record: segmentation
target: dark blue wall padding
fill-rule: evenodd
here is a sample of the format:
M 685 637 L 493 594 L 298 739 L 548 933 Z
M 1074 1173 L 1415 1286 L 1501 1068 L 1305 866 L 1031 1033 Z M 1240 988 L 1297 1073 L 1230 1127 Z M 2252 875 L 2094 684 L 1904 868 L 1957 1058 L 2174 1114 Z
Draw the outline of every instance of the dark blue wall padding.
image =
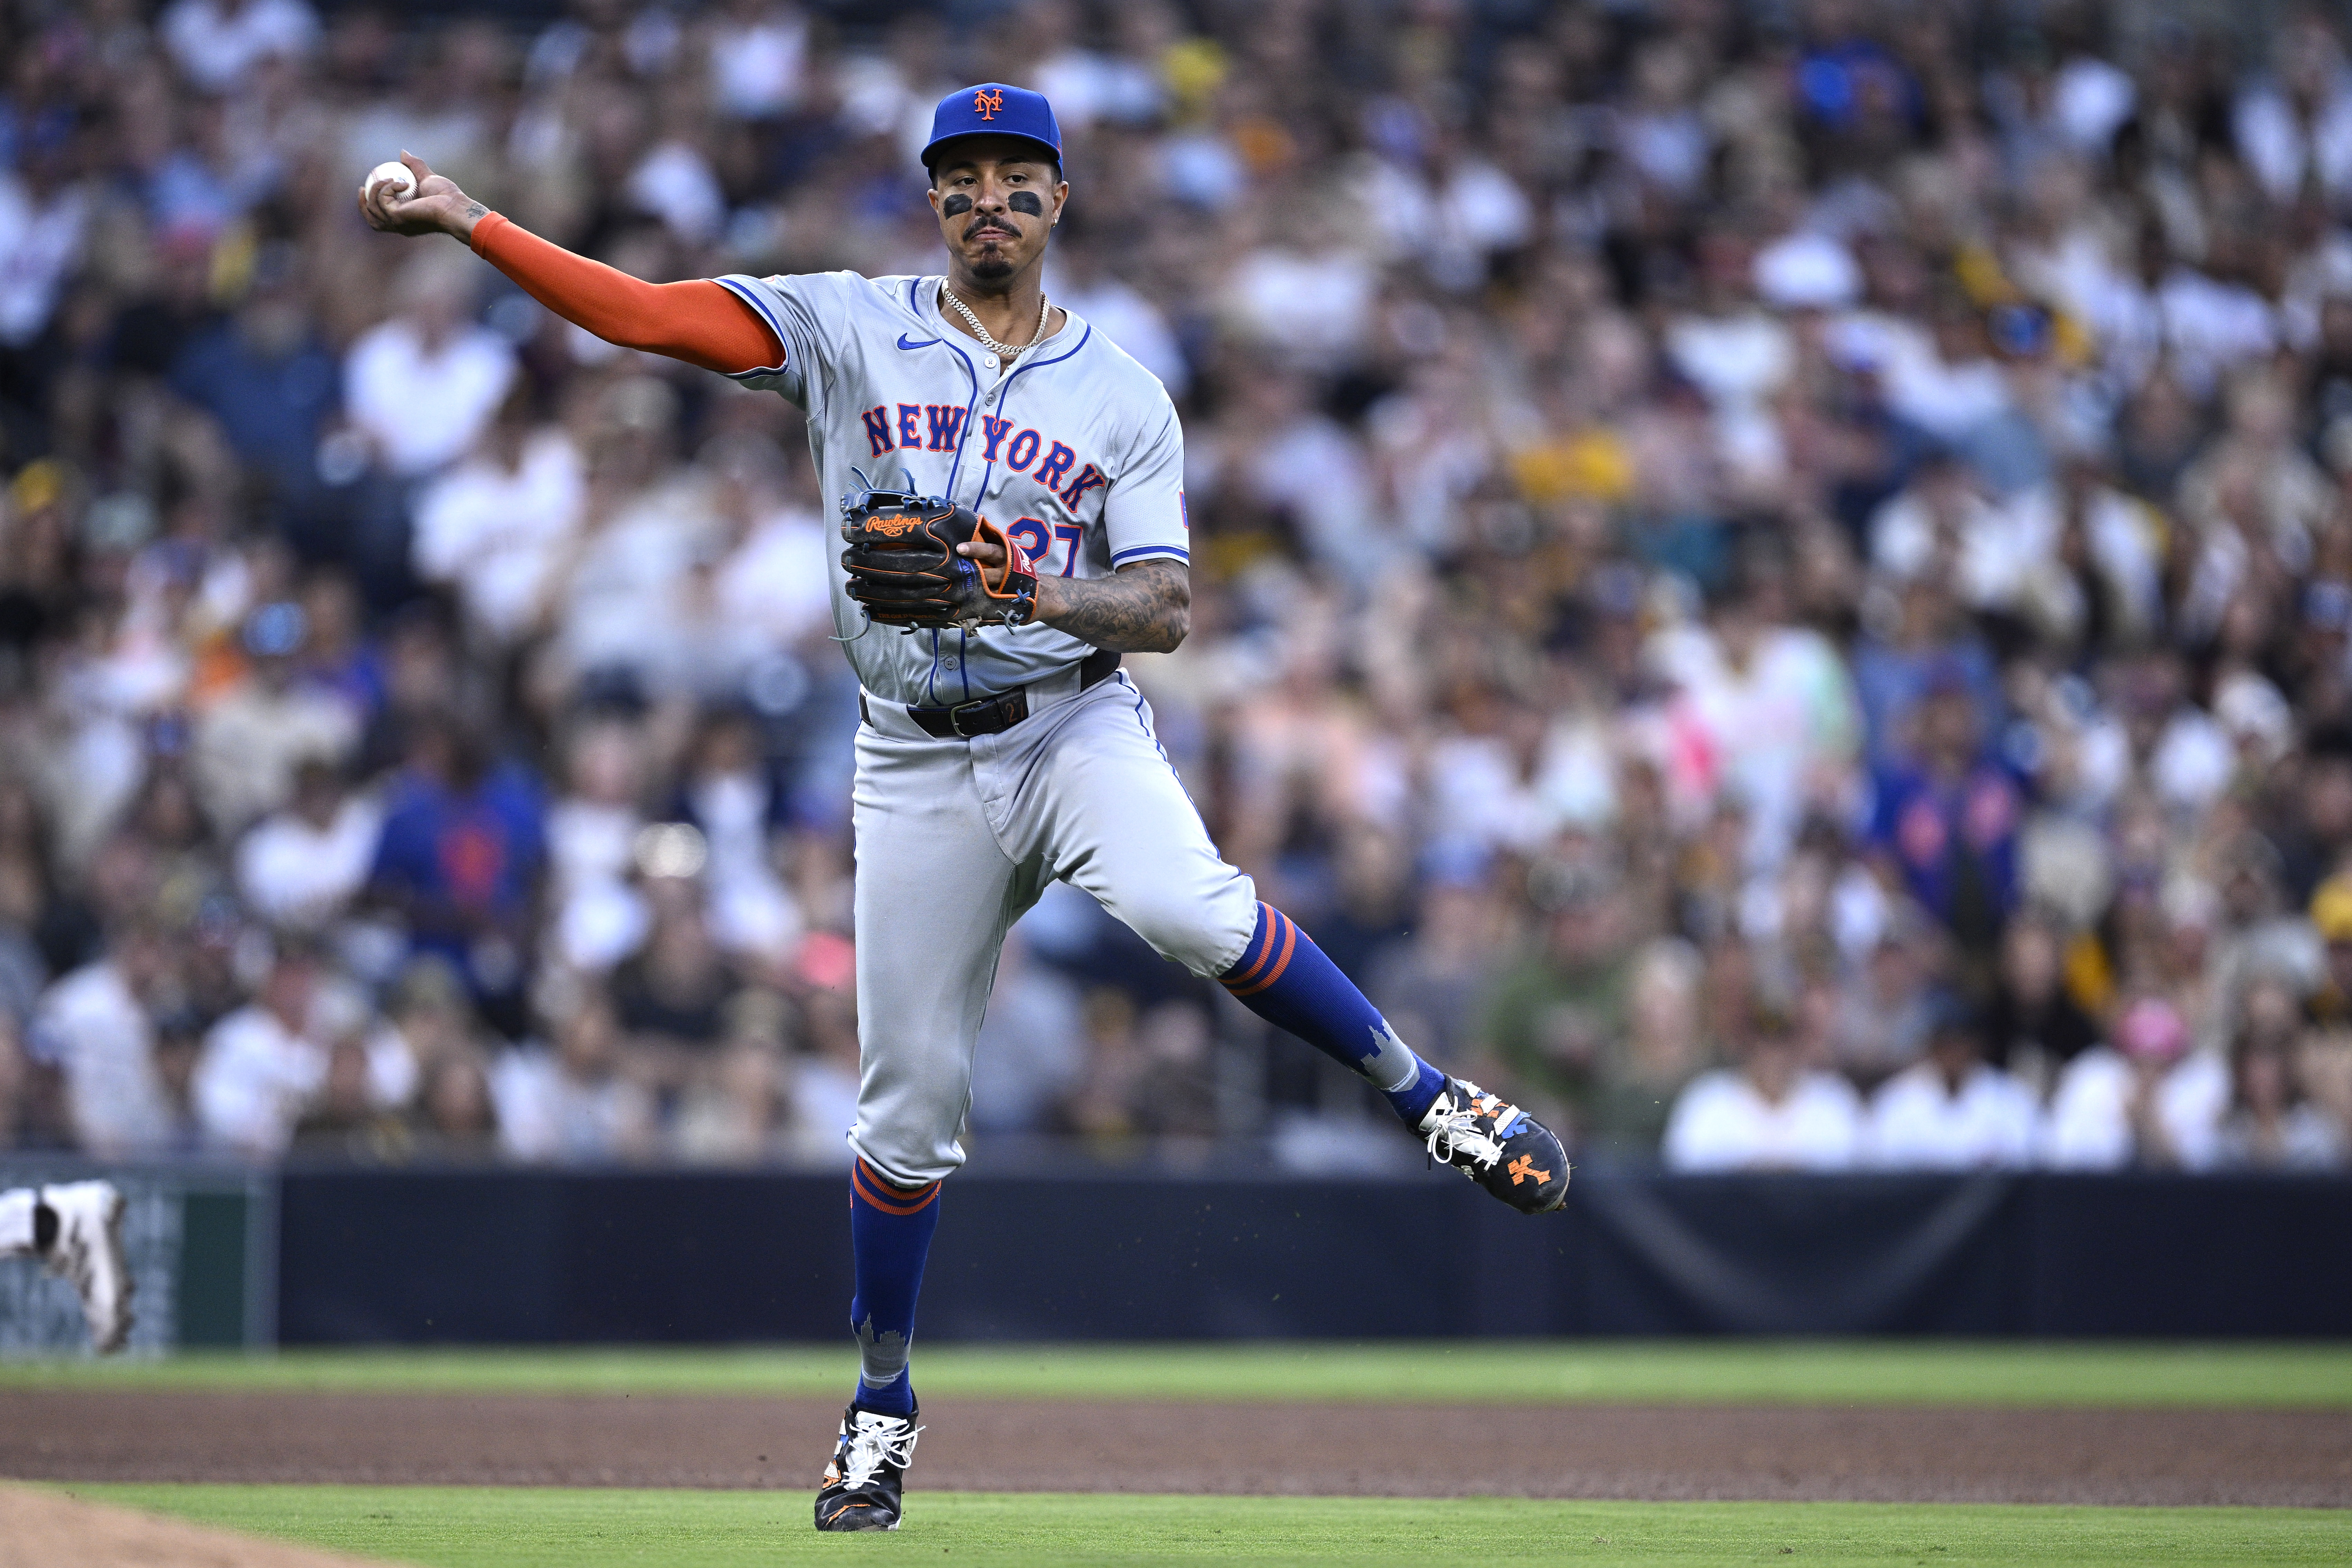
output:
M 2352 1180 L 2024 1175 L 1823 1177 L 1580 1174 L 1565 1213 L 1525 1219 L 1442 1172 L 1425 1180 L 1193 1179 L 1090 1172 L 1079 1177 L 965 1173 L 949 1181 L 919 1318 L 919 1340 L 1398 1337 L 1572 1334 L 2340 1335 L 2352 1333 Z M 828 1174 L 309 1170 L 281 1178 L 278 1324 L 284 1343 L 737 1342 L 845 1339 L 850 1289 L 845 1178 Z

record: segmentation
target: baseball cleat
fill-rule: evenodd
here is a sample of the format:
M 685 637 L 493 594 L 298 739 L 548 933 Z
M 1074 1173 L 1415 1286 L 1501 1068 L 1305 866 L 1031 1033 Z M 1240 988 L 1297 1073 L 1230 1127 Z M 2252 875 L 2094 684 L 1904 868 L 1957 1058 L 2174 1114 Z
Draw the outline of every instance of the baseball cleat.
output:
M 1508 1205 L 1528 1215 L 1549 1212 L 1564 1205 L 1570 1171 L 1561 1142 L 1532 1116 L 1464 1079 L 1448 1075 L 1446 1084 L 1415 1129 L 1425 1137 L 1430 1159 L 1450 1165 Z
M 914 1413 L 904 1417 L 863 1408 L 853 1402 L 845 1410 L 837 1442 L 814 1505 L 814 1527 L 821 1531 L 896 1531 L 900 1525 L 903 1481 L 919 1431 Z
M 58 1229 L 42 1261 L 49 1273 L 70 1281 L 79 1296 L 94 1349 L 102 1355 L 121 1350 L 133 1321 L 130 1304 L 134 1286 L 122 1247 L 121 1226 L 125 1205 L 121 1194 L 108 1182 L 91 1181 L 41 1188 L 39 1201 L 58 1215 Z

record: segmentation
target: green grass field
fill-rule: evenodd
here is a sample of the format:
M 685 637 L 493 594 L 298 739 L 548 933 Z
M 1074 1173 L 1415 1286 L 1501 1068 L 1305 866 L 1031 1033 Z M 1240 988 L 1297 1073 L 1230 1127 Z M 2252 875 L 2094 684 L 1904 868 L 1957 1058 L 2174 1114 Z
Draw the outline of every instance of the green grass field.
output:
M 907 1527 L 893 1536 L 824 1537 L 808 1528 L 808 1500 L 797 1492 L 708 1492 L 434 1488 L 89 1486 L 68 1489 L 73 1495 L 346 1552 L 444 1568 L 754 1568 L 805 1563 L 1107 1563 L 1425 1562 L 1477 1565 L 1829 1563 L 1861 1564 L 2339 1563 L 2352 1554 L 2352 1516 L 2319 1510 L 2094 1509 L 1979 1506 L 1581 1503 L 1498 1500 L 1444 1501 L 1040 1495 L 933 1494 L 919 1498 Z
M 916 1359 L 918 1384 L 927 1396 L 1496 1402 L 1752 1402 L 2352 1408 L 2352 1344 L 2049 1343 L 1746 1341 L 1714 1342 L 1591 1342 L 924 1347 Z M 763 1349 L 462 1350 L 191 1354 L 159 1360 L 0 1360 L 0 1387 L 119 1387 L 263 1390 L 675 1394 L 842 1397 L 856 1375 L 848 1347 Z
M 804 1563 L 1708 1563 L 1832 1562 L 1851 1564 L 2290 1563 L 2352 1561 L 2352 1512 L 2302 1510 L 1905 1506 L 1823 1503 L 1668 1503 L 916 1493 L 908 1527 L 893 1537 L 822 1537 L 809 1529 L 806 1493 L 543 1489 L 142 1485 L 68 1487 L 74 1495 L 394 1562 L 453 1568 L 729 1568 Z M 2352 1409 L 2352 1345 L 1681 1342 L 926 1347 L 917 1361 L 925 1396 L 1544 1402 L 1792 1402 Z M 845 1349 L 772 1349 L 450 1351 L 186 1355 L 164 1360 L 0 1362 L 0 1388 L 87 1388 L 842 1395 L 856 1367 Z

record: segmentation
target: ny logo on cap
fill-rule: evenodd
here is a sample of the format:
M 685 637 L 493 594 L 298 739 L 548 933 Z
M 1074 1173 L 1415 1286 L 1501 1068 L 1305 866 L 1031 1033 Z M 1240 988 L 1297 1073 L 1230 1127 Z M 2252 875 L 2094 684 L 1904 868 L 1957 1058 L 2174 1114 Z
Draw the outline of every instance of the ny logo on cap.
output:
M 976 90 L 974 97 L 975 109 L 980 112 L 983 120 L 992 121 L 993 115 L 1003 107 L 1003 96 L 1002 90 L 983 89 Z

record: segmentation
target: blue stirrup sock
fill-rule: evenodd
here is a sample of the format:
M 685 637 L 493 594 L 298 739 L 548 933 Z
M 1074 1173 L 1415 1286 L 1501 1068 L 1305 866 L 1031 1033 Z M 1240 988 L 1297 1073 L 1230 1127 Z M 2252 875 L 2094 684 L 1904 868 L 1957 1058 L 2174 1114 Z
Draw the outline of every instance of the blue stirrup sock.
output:
M 861 1158 L 855 1161 L 851 1175 L 851 1219 L 856 1285 L 850 1318 L 861 1353 L 861 1373 L 855 1398 L 859 1406 L 905 1417 L 916 1409 L 908 1367 L 917 1300 L 927 1255 L 939 1218 L 940 1182 L 909 1190 L 890 1184 Z
M 1255 1013 L 1334 1058 L 1380 1089 L 1406 1125 L 1416 1126 L 1446 1082 L 1444 1075 L 1424 1062 L 1401 1040 L 1374 1006 L 1311 940 L 1280 911 L 1260 901 L 1255 932 L 1240 958 L 1218 978 L 1229 993 Z

